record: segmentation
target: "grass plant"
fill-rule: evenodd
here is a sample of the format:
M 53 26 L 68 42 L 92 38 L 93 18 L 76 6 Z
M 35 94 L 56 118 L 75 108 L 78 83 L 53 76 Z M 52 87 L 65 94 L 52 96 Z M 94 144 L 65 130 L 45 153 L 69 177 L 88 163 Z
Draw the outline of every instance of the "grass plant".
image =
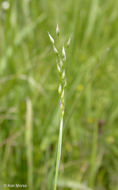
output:
M 118 76 L 118 0 L 69 0 L 61 1 L 57 0 L 53 1 L 49 0 L 0 0 L 0 190 L 4 188 L 3 184 L 28 184 L 28 189 L 41 190 L 53 190 L 53 185 L 59 190 L 79 190 L 83 189 L 108 190 L 118 190 L 118 147 L 118 92 L 117 94 Z M 67 42 L 70 34 L 71 36 L 71 44 L 69 50 L 67 47 Z M 48 30 L 54 39 L 50 43 L 48 35 Z M 58 22 L 57 33 L 53 30 Z M 67 77 L 67 87 L 64 86 Z M 7 186 L 5 190 L 11 190 Z M 62 144 L 62 133 L 63 135 L 63 147 Z M 57 163 L 55 171 L 55 162 Z
M 59 85 L 58 90 L 60 106 L 60 122 L 59 135 L 57 151 L 56 169 L 55 172 L 54 189 L 55 190 L 56 190 L 57 186 L 57 181 L 59 169 L 61 156 L 62 142 L 63 127 L 64 113 L 64 93 L 67 82 L 66 83 L 65 72 L 66 56 L 65 48 L 63 44 L 62 48 L 57 48 L 56 44 L 55 46 L 55 41 L 52 36 L 48 33 L 50 41 L 51 41 L 53 48 L 53 50 L 57 57 L 57 68 L 59 75 Z M 57 23 L 56 32 L 57 37 L 59 37 L 60 33 L 60 30 L 58 25 Z M 70 44 L 70 43 L 70 37 L 67 43 L 68 48 Z

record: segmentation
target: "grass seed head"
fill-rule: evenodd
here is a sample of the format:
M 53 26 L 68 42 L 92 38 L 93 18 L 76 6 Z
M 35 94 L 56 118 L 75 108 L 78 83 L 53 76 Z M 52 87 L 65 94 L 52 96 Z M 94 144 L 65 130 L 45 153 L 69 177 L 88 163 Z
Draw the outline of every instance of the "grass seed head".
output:
M 50 40 L 52 44 L 54 44 L 54 40 L 52 36 L 51 36 L 49 32 L 48 31 L 48 35 Z
M 63 45 L 62 52 L 62 56 L 64 60 L 65 62 L 66 60 L 66 54 L 64 46 Z
M 71 46 L 70 45 L 71 39 L 70 36 L 67 42 L 67 47 Z
M 58 92 L 60 96 L 62 89 L 61 84 L 59 84 Z
M 54 46 L 56 45 L 53 45 L 53 49 L 56 54 L 57 55 L 58 55 L 58 51 L 56 47 Z
M 65 77 L 65 69 L 62 74 L 62 79 L 66 78 Z
M 60 30 L 58 25 L 57 23 L 56 30 L 56 34 L 59 35 L 60 34 Z
M 60 67 L 57 63 L 57 69 L 59 72 L 60 74 L 61 70 Z
M 63 64 L 62 59 L 60 59 L 60 65 L 62 68 Z

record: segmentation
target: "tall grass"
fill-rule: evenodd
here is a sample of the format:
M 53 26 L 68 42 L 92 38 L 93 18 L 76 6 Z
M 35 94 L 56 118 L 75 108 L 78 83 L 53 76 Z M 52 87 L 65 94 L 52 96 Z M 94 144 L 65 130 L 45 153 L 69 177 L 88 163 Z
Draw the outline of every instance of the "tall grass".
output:
M 49 37 L 50 40 L 53 46 L 53 50 L 54 52 L 57 56 L 57 68 L 59 75 L 59 86 L 58 90 L 60 106 L 60 124 L 59 135 L 57 151 L 57 157 L 56 166 L 55 175 L 54 186 L 54 190 L 56 190 L 57 186 L 57 181 L 59 169 L 60 163 L 61 154 L 62 142 L 63 125 L 64 109 L 64 96 L 66 84 L 65 71 L 66 58 L 66 54 L 65 49 L 63 44 L 62 48 L 59 48 L 58 42 L 58 40 L 56 45 L 55 42 L 55 41 L 52 36 L 48 33 Z M 58 25 L 57 23 L 56 32 L 57 38 L 59 38 L 60 32 L 60 30 Z M 66 45 L 67 45 L 68 48 L 70 44 L 70 37 L 69 39 Z
M 118 169 L 117 165 L 118 155 L 118 134 L 117 129 L 118 121 L 117 116 L 118 108 L 117 97 L 118 71 L 117 67 L 118 53 L 118 26 L 117 22 L 118 18 L 118 0 L 106 0 L 102 1 L 98 0 L 75 0 L 56 1 L 42 0 L 23 0 L 19 1 L 13 0 L 8 1 L 9 5 L 7 9 L 3 9 L 2 0 L 0 2 L 0 165 L 0 188 L 3 188 L 4 183 L 12 184 L 14 183 L 27 184 L 35 190 L 52 190 L 52 181 L 54 184 L 55 164 L 55 151 L 57 147 L 57 141 L 61 142 L 61 134 L 59 137 L 60 123 L 60 106 L 56 103 L 60 100 L 57 90 L 59 84 L 60 74 L 57 80 L 57 74 L 55 54 L 51 50 L 49 39 L 47 35 L 48 30 L 56 41 L 56 36 L 54 30 L 56 23 L 59 23 L 61 29 L 58 44 L 62 55 L 62 49 L 63 41 L 68 39 L 70 33 L 72 37 L 72 43 L 67 57 L 66 72 L 66 76 L 68 80 L 65 96 L 65 103 L 63 123 L 63 141 L 61 161 L 59 162 L 60 158 L 58 157 L 57 178 L 57 188 L 65 190 L 69 188 L 73 190 L 83 187 L 99 190 L 105 189 L 110 190 L 118 189 Z

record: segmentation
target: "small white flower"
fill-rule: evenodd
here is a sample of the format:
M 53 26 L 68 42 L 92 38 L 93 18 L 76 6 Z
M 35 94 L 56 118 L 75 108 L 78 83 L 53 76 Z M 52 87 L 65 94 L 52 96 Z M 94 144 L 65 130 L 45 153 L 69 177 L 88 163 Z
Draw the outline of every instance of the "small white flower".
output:
M 57 63 L 57 69 L 60 73 L 61 70 L 59 65 Z
M 57 25 L 56 30 L 56 34 L 59 35 L 60 31 L 58 24 Z
M 54 44 L 54 40 L 52 36 L 51 36 L 49 32 L 48 31 L 48 35 L 49 37 L 51 42 Z
M 58 93 L 61 94 L 61 84 L 59 84 Z
M 64 46 L 63 45 L 62 51 L 62 55 L 64 58 L 65 61 L 66 59 L 66 54 Z
M 2 3 L 2 7 L 4 10 L 8 10 L 10 6 L 9 2 L 7 1 L 3 1 Z

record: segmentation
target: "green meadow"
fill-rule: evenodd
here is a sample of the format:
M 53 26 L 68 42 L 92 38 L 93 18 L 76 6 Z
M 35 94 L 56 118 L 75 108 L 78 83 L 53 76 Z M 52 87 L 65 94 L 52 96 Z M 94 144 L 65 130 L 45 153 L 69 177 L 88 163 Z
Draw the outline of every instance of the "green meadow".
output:
M 60 30 L 60 37 L 57 44 L 66 46 L 66 42 L 71 38 L 70 47 L 66 49 L 67 59 L 65 73 L 66 71 L 67 86 L 65 90 L 65 107 L 61 158 L 57 183 L 57 190 L 118 190 L 118 1 L 116 0 L 8 0 L 0 0 L 0 190 L 12 190 L 16 189 L 37 190 L 53 190 L 58 139 L 59 135 L 60 111 L 58 91 L 59 81 L 59 77 L 57 69 L 56 57 L 52 49 L 48 35 L 48 31 L 55 40 L 56 36 L 56 26 L 58 23 Z

